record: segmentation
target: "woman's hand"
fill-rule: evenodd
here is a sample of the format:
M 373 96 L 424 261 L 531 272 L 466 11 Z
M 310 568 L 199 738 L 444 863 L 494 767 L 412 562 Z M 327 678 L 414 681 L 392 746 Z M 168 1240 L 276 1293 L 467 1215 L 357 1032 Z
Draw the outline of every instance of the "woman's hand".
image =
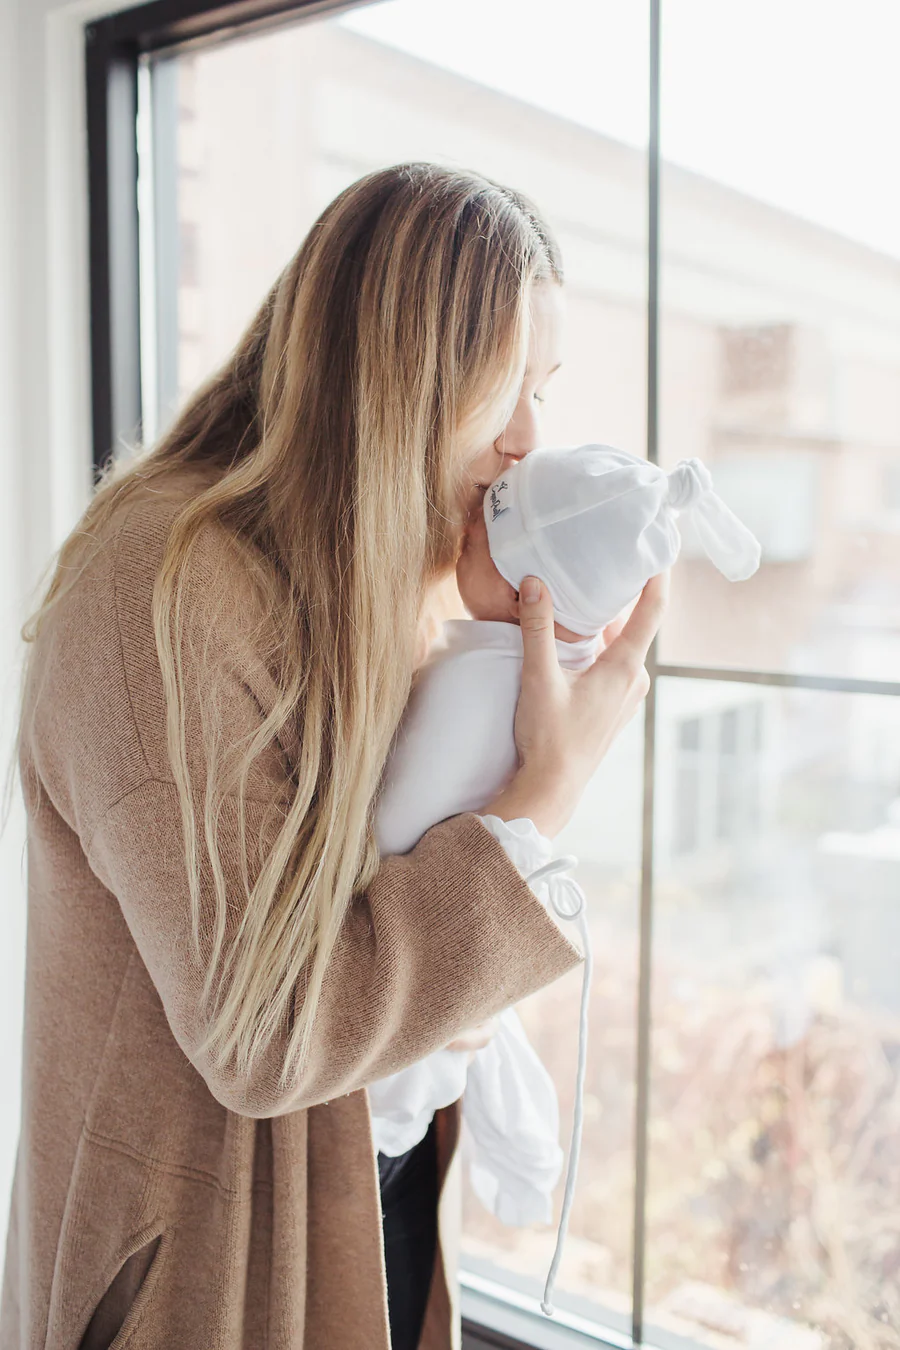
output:
M 486 1022 L 465 1032 L 446 1045 L 446 1049 L 461 1052 L 468 1052 L 468 1062 L 471 1063 L 475 1053 L 489 1043 L 497 1029 L 497 1018 L 491 1018 Z
M 529 816 L 541 833 L 552 839 L 570 819 L 587 783 L 618 734 L 635 713 L 650 687 L 644 661 L 662 619 L 668 595 L 668 573 L 649 580 L 628 620 L 611 625 L 605 632 L 608 644 L 589 669 L 575 675 L 560 668 L 555 642 L 552 604 L 547 589 L 534 578 L 525 578 L 520 589 L 519 611 L 524 650 L 522 688 L 516 712 L 515 734 L 520 766 L 512 781 L 484 811 L 506 820 Z

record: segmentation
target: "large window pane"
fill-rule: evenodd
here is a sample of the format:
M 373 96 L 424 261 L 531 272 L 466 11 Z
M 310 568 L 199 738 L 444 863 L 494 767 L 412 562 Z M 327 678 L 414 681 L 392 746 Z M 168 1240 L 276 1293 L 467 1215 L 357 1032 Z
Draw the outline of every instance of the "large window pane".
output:
M 398 0 L 330 19 L 153 62 L 157 249 L 156 304 L 160 354 L 158 374 L 160 425 L 225 355 L 320 211 L 343 187 L 368 170 L 416 157 L 474 169 L 529 193 L 557 231 L 564 256 L 568 315 L 563 367 L 546 391 L 545 430 L 547 443 L 610 440 L 642 454 L 646 433 L 646 328 L 648 11 L 630 0 L 560 0 L 548 24 L 545 5 L 517 0 L 463 0 L 450 6 Z M 637 896 L 640 851 L 641 723 L 637 718 L 605 766 L 559 845 L 578 854 L 591 908 L 598 967 L 593 995 L 586 1131 L 577 1200 L 559 1283 L 558 1305 L 591 1308 L 626 1331 L 631 1311 Z M 554 1229 L 503 1229 L 466 1193 L 463 1261 L 478 1271 L 537 1295 L 552 1255 Z M 565 1144 L 571 1127 L 580 980 L 578 972 L 523 1005 L 522 1020 L 558 1085 Z M 167 269 L 163 244 L 175 240 Z
M 645 443 L 646 254 L 647 14 L 626 0 L 562 1 L 548 26 L 541 5 L 489 0 L 423 8 L 417 0 L 391 0 L 336 20 L 319 21 L 153 63 L 159 99 L 176 103 L 178 127 L 166 172 L 178 190 L 157 192 L 164 211 L 171 199 L 176 221 L 156 220 L 161 237 L 177 236 L 177 264 L 157 275 L 156 298 L 165 345 L 178 350 L 177 373 L 160 395 L 161 422 L 227 354 L 277 273 L 327 202 L 363 172 L 407 159 L 422 158 L 481 171 L 533 197 L 559 235 L 566 269 L 568 318 L 563 367 L 549 387 L 544 419 L 547 443 L 609 440 L 642 453 Z M 584 67 L 584 80 L 574 78 L 573 61 Z
M 828 3 L 817 0 L 679 0 L 662 8 L 661 347 L 660 435 L 663 463 L 698 454 L 710 461 L 721 492 L 757 532 L 763 544 L 763 567 L 754 579 L 735 588 L 718 576 L 690 541 L 676 573 L 672 609 L 661 646 L 665 661 L 737 668 L 782 669 L 896 680 L 900 661 L 900 200 L 889 164 L 895 160 L 900 94 L 893 66 L 900 41 L 900 10 L 892 0 Z
M 896 1346 L 900 1336 L 898 1182 L 900 1162 L 900 699 L 823 693 L 678 679 L 660 681 L 656 777 L 657 815 L 650 1180 L 648 1211 L 647 1317 L 653 1327 L 703 1340 L 804 1347 Z M 694 786 L 684 801 L 685 773 Z

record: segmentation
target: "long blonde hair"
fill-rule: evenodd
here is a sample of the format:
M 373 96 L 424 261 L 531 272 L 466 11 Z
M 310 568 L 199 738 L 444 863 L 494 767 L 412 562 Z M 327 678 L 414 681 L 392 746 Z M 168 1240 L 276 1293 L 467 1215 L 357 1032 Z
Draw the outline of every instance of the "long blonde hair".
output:
M 79 546 L 130 495 L 185 468 L 209 470 L 210 483 L 178 510 L 153 595 L 153 621 L 166 698 L 168 752 L 180 802 L 196 950 L 200 957 L 201 868 L 198 836 L 206 843 L 216 900 L 214 940 L 203 989 L 208 1031 L 202 1050 L 221 1068 L 233 1057 L 238 1072 L 252 1072 L 286 1018 L 291 1032 L 279 1087 L 289 1086 L 307 1056 L 324 975 L 352 898 L 366 889 L 380 863 L 370 824 L 379 781 L 411 684 L 418 627 L 429 585 L 454 564 L 462 526 L 463 470 L 460 429 L 477 421 L 487 444 L 500 434 L 516 403 L 527 344 L 529 286 L 538 279 L 562 280 L 558 250 L 532 205 L 520 195 L 481 176 L 410 162 L 369 174 L 347 188 L 324 211 L 273 287 L 226 364 L 193 397 L 155 447 L 107 470 L 83 519 L 62 546 L 49 591 L 22 634 L 31 642 L 47 613 L 77 580 Z M 276 676 L 277 700 L 253 736 L 242 742 L 236 772 L 225 776 L 215 755 L 208 758 L 206 784 L 190 782 L 184 722 L 182 594 L 198 532 L 211 522 L 227 530 L 261 586 L 264 613 L 255 637 Z M 258 876 L 242 868 L 246 893 L 240 930 L 219 972 L 229 903 L 217 842 L 218 807 L 228 791 L 240 800 L 241 844 L 246 851 L 243 798 L 251 765 L 289 723 L 300 730 L 289 800 Z M 296 987 L 302 978 L 305 998 L 292 1018 Z

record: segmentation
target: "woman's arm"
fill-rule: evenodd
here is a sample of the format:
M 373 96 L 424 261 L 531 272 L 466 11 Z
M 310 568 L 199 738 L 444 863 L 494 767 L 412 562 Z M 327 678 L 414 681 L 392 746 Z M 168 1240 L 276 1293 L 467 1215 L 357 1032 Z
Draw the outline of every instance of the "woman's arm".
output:
M 275 1039 L 265 1060 L 250 1076 L 216 1068 L 196 1050 L 205 1028 L 198 1004 L 202 972 L 193 958 L 177 796 L 171 783 L 147 782 L 111 807 L 92 836 L 90 863 L 116 896 L 161 997 L 175 1037 L 218 1099 L 241 1115 L 268 1116 L 299 1109 L 366 1085 L 415 1061 L 545 985 L 579 963 L 580 955 L 529 889 L 490 832 L 471 814 L 454 817 L 428 831 L 408 855 L 386 858 L 368 893 L 352 904 L 329 969 L 317 1016 L 311 1056 L 298 1082 L 285 1092 L 276 1086 L 287 1048 L 288 1027 Z M 515 731 L 522 766 L 510 785 L 484 811 L 506 820 L 527 815 L 551 838 L 569 818 L 591 773 L 646 693 L 645 655 L 663 612 L 665 583 L 650 583 L 624 630 L 587 672 L 573 680 L 559 669 L 547 594 L 531 609 L 522 602 L 525 665 Z M 222 860 L 240 896 L 236 816 L 223 822 L 223 836 L 233 849 Z M 262 828 L 264 804 L 250 802 L 248 824 L 254 854 L 265 854 L 265 840 L 251 831 Z
M 37 641 L 22 751 L 48 799 L 79 840 L 95 873 L 120 908 L 179 1045 L 223 1105 L 251 1117 L 281 1114 L 351 1091 L 411 1063 L 577 964 L 578 952 L 557 929 L 489 831 L 471 815 L 438 825 L 408 857 L 387 859 L 369 888 L 349 906 L 330 964 L 313 1030 L 311 1058 L 297 1081 L 284 1091 L 277 1086 L 287 1058 L 291 1027 L 288 1011 L 263 1060 L 248 1074 L 229 1062 L 219 1069 L 200 1048 L 210 1025 L 200 997 L 214 947 L 217 902 L 202 828 L 207 751 L 198 716 L 205 672 L 212 667 L 225 747 L 249 743 L 277 695 L 270 673 L 248 635 L 255 631 L 254 591 L 215 529 L 206 532 L 190 573 L 183 672 L 190 775 L 198 812 L 200 953 L 195 949 L 180 803 L 168 757 L 165 696 L 152 625 L 152 592 L 172 513 L 165 501 L 129 516 L 113 545 L 99 549 L 84 576 L 52 612 Z M 254 764 L 246 796 L 246 878 L 240 845 L 238 802 L 227 796 L 217 823 L 225 903 L 219 979 L 226 980 L 248 897 L 294 790 L 295 729 L 287 727 Z M 296 1010 L 304 1006 L 302 972 L 293 998 Z
M 212 945 L 216 904 L 201 828 L 200 957 L 194 948 L 181 816 L 166 746 L 165 702 L 150 613 L 152 590 L 166 522 L 123 532 L 120 550 L 100 552 L 89 573 L 52 616 L 37 645 L 40 673 L 31 690 L 25 751 L 57 811 L 81 840 L 92 868 L 120 906 L 177 1041 L 219 1101 L 240 1114 L 270 1116 L 309 1106 L 396 1071 L 546 984 L 578 963 L 579 957 L 486 828 L 470 814 L 432 828 L 409 855 L 386 859 L 369 890 L 351 905 L 330 964 L 314 1028 L 311 1057 L 298 1081 L 281 1091 L 277 1085 L 287 1054 L 290 1026 L 280 1026 L 265 1057 L 250 1074 L 215 1066 L 199 1049 L 208 1029 L 200 998 Z M 270 703 L 269 677 L 243 639 L 252 595 L 243 593 L 241 574 L 212 540 L 200 559 L 191 604 L 214 606 L 215 627 L 198 627 L 205 653 L 210 630 L 227 676 L 217 689 L 226 737 L 236 743 L 256 730 Z M 542 802 L 552 800 L 558 819 L 571 795 L 563 779 L 573 737 L 551 672 L 552 726 L 564 742 L 561 755 L 523 723 L 527 742 L 512 815 L 531 815 L 546 834 L 556 822 L 542 816 Z M 288 774 L 291 748 L 287 741 L 256 761 L 246 804 L 247 873 L 250 886 L 272 843 L 267 830 L 278 823 L 272 803 L 293 788 Z M 219 845 L 228 901 L 222 956 L 233 948 L 246 902 L 236 802 L 227 798 L 219 823 Z M 541 672 L 527 646 L 522 707 L 540 710 Z M 189 768 L 202 800 L 204 739 L 193 730 Z M 621 704 L 623 676 L 612 676 L 606 718 Z M 199 680 L 189 664 L 185 670 L 187 692 L 196 696 Z M 198 726 L 193 696 L 186 711 L 188 727 Z M 534 779 L 544 764 L 552 772 L 546 785 Z M 295 1006 L 302 1007 L 303 979 L 295 992 Z M 575 781 L 583 767 L 576 755 Z
M 429 830 L 410 854 L 386 859 L 367 893 L 352 904 L 330 964 L 316 1018 L 311 1055 L 298 1082 L 285 1092 L 276 1086 L 289 1040 L 284 1026 L 263 1061 L 251 1075 L 216 1067 L 197 1049 L 206 1027 L 199 1005 L 203 971 L 193 952 L 178 802 L 172 785 L 148 781 L 111 808 L 95 831 L 89 851 L 90 865 L 116 898 L 161 999 L 174 1036 L 215 1097 L 235 1113 L 259 1117 L 277 1115 L 323 1102 L 382 1078 L 447 1044 L 462 1028 L 473 1027 L 577 965 L 581 957 L 527 887 L 497 841 L 473 815 L 461 815 Z M 240 896 L 236 813 L 223 822 L 223 866 Z M 249 803 L 248 831 L 259 825 L 264 807 Z

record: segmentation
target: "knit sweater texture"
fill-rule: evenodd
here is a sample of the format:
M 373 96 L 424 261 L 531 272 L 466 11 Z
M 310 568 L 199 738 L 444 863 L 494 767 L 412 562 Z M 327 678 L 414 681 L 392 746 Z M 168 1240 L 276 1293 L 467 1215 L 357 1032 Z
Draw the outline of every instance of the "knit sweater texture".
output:
M 277 1087 L 289 1035 L 288 1019 L 253 1073 L 218 1068 L 201 1052 L 203 963 L 195 955 L 179 805 L 166 747 L 164 692 L 151 619 L 152 590 L 172 520 L 192 486 L 188 477 L 168 492 L 146 490 L 112 515 L 87 566 L 41 627 L 26 686 L 20 763 L 28 818 L 28 907 L 21 1122 L 0 1306 L 0 1350 L 390 1350 L 377 1168 L 365 1089 L 577 966 L 581 956 L 533 895 L 500 845 L 473 814 L 461 814 L 430 829 L 409 854 L 384 858 L 368 891 L 354 898 L 330 963 L 306 1068 L 287 1090 Z M 221 526 L 205 527 L 189 573 L 186 615 L 205 634 L 213 617 L 223 679 L 217 683 L 226 742 L 258 726 L 275 695 L 273 676 L 246 640 L 255 594 Z M 458 1103 L 438 1114 L 441 1232 L 420 1350 L 449 1350 L 460 1343 L 455 1274 L 459 1220 Z M 290 790 L 296 743 L 285 733 L 253 769 L 246 806 L 251 879 L 265 854 L 271 803 Z M 233 940 L 243 897 L 237 806 L 227 803 L 219 838 L 232 907 L 224 940 Z M 188 757 L 191 774 L 204 781 L 204 744 L 190 692 L 191 661 L 186 643 Z M 201 935 L 212 933 L 213 888 L 203 873 Z

